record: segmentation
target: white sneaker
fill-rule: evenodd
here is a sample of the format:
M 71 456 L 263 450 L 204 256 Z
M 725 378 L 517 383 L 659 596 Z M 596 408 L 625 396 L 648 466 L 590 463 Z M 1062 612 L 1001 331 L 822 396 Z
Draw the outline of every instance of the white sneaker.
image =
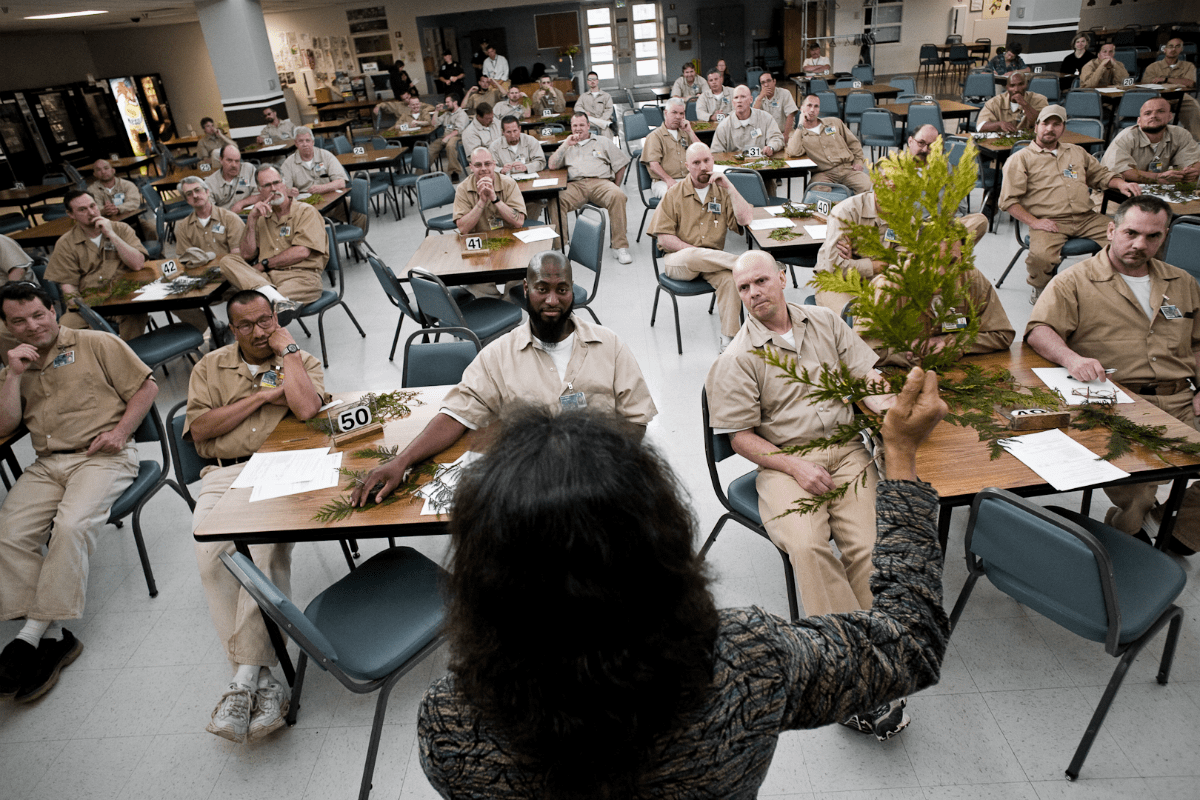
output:
M 210 721 L 206 727 L 207 731 L 239 744 L 247 741 L 248 732 L 254 697 L 249 688 L 235 682 L 231 683 L 214 710 Z
M 271 677 L 265 684 L 258 687 L 255 697 L 255 708 L 248 727 L 248 741 L 257 741 L 283 726 L 290 702 L 286 687 Z
M 618 262 L 622 264 L 628 264 L 632 263 L 632 258 L 627 248 L 619 248 L 615 252 Z

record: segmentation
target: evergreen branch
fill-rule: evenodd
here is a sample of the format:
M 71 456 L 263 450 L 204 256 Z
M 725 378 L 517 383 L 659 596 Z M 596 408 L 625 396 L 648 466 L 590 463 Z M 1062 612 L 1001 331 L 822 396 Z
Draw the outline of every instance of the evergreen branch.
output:
M 803 218 L 811 218 L 815 216 L 815 209 L 809 205 L 788 202 L 784 204 L 783 209 L 779 216 L 790 219 Z
M 399 444 L 389 447 L 379 446 L 364 448 L 353 452 L 353 456 L 357 458 L 374 458 L 382 463 L 387 463 L 393 460 L 398 455 L 399 449 Z
M 1165 463 L 1169 463 L 1161 454 L 1164 450 L 1191 456 L 1200 455 L 1200 443 L 1194 442 L 1182 436 L 1165 436 L 1166 426 L 1152 426 L 1139 424 L 1118 413 L 1111 403 L 1085 403 L 1080 406 L 1079 413 L 1072 423 L 1073 428 L 1086 431 L 1099 427 L 1107 427 L 1110 431 L 1106 453 L 1098 459 L 1109 461 L 1130 452 L 1135 444 L 1151 450 Z
M 803 233 L 792 228 L 775 228 L 769 235 L 770 239 L 778 241 L 788 241 L 794 238 L 803 237 Z
M 780 513 L 773 519 L 778 519 L 794 513 L 807 514 L 814 513 L 827 504 L 845 497 L 849 490 L 853 488 L 857 494 L 858 487 L 866 487 L 868 476 L 867 471 L 873 462 L 868 461 L 859 473 L 848 481 L 824 493 L 810 497 L 797 499 L 787 510 Z
M 405 480 L 387 498 L 376 504 L 373 499 L 377 486 L 372 488 L 363 507 L 352 506 L 349 494 L 342 495 L 321 506 L 311 519 L 315 521 L 328 523 L 345 520 L 355 513 L 367 511 L 379 507 L 391 505 L 403 499 L 411 499 L 419 487 L 422 479 L 433 479 L 439 465 L 431 461 L 426 461 L 411 468 Z M 365 470 L 351 470 L 339 467 L 339 473 L 350 478 L 352 482 L 345 488 L 350 489 L 363 484 L 369 472 Z

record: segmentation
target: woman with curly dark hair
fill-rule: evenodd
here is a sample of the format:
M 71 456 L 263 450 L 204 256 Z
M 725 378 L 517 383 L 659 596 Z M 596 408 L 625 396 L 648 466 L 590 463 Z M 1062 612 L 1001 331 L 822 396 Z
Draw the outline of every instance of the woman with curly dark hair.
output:
M 664 459 L 619 419 L 586 412 L 556 414 L 546 408 L 528 408 L 507 419 L 486 456 L 467 469 L 455 493 L 448 586 L 451 674 L 433 683 L 422 704 L 418 731 L 423 769 L 442 796 L 504 798 L 753 797 L 765 776 L 781 730 L 820 726 L 936 682 L 948 632 L 941 604 L 941 556 L 933 523 L 937 494 L 915 477 L 915 448 L 946 410 L 937 393 L 936 374 L 911 378 L 884 424 L 888 463 L 903 479 L 880 482 L 874 609 L 789 622 L 755 608 L 716 611 L 703 567 L 693 548 L 696 525 L 683 491 Z

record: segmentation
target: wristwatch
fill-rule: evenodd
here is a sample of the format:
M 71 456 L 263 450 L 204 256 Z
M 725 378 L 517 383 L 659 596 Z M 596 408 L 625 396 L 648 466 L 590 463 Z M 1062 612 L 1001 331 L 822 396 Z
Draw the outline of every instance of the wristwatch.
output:
M 300 349 L 297 344 L 293 343 L 287 345 L 283 353 L 285 356 L 288 355 L 299 352 Z
M 263 257 L 259 262 L 262 266 L 264 271 L 269 270 L 269 259 Z

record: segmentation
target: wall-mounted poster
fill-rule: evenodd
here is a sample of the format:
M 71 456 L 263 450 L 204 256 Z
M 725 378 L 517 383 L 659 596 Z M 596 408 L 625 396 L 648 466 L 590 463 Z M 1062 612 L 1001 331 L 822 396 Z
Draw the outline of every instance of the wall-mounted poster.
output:
M 1009 0 L 984 0 L 983 19 L 995 19 L 1008 18 L 1010 14 L 1010 4 Z
M 970 0 L 970 6 L 969 10 L 972 12 L 978 12 L 983 10 L 983 4 L 984 0 Z

